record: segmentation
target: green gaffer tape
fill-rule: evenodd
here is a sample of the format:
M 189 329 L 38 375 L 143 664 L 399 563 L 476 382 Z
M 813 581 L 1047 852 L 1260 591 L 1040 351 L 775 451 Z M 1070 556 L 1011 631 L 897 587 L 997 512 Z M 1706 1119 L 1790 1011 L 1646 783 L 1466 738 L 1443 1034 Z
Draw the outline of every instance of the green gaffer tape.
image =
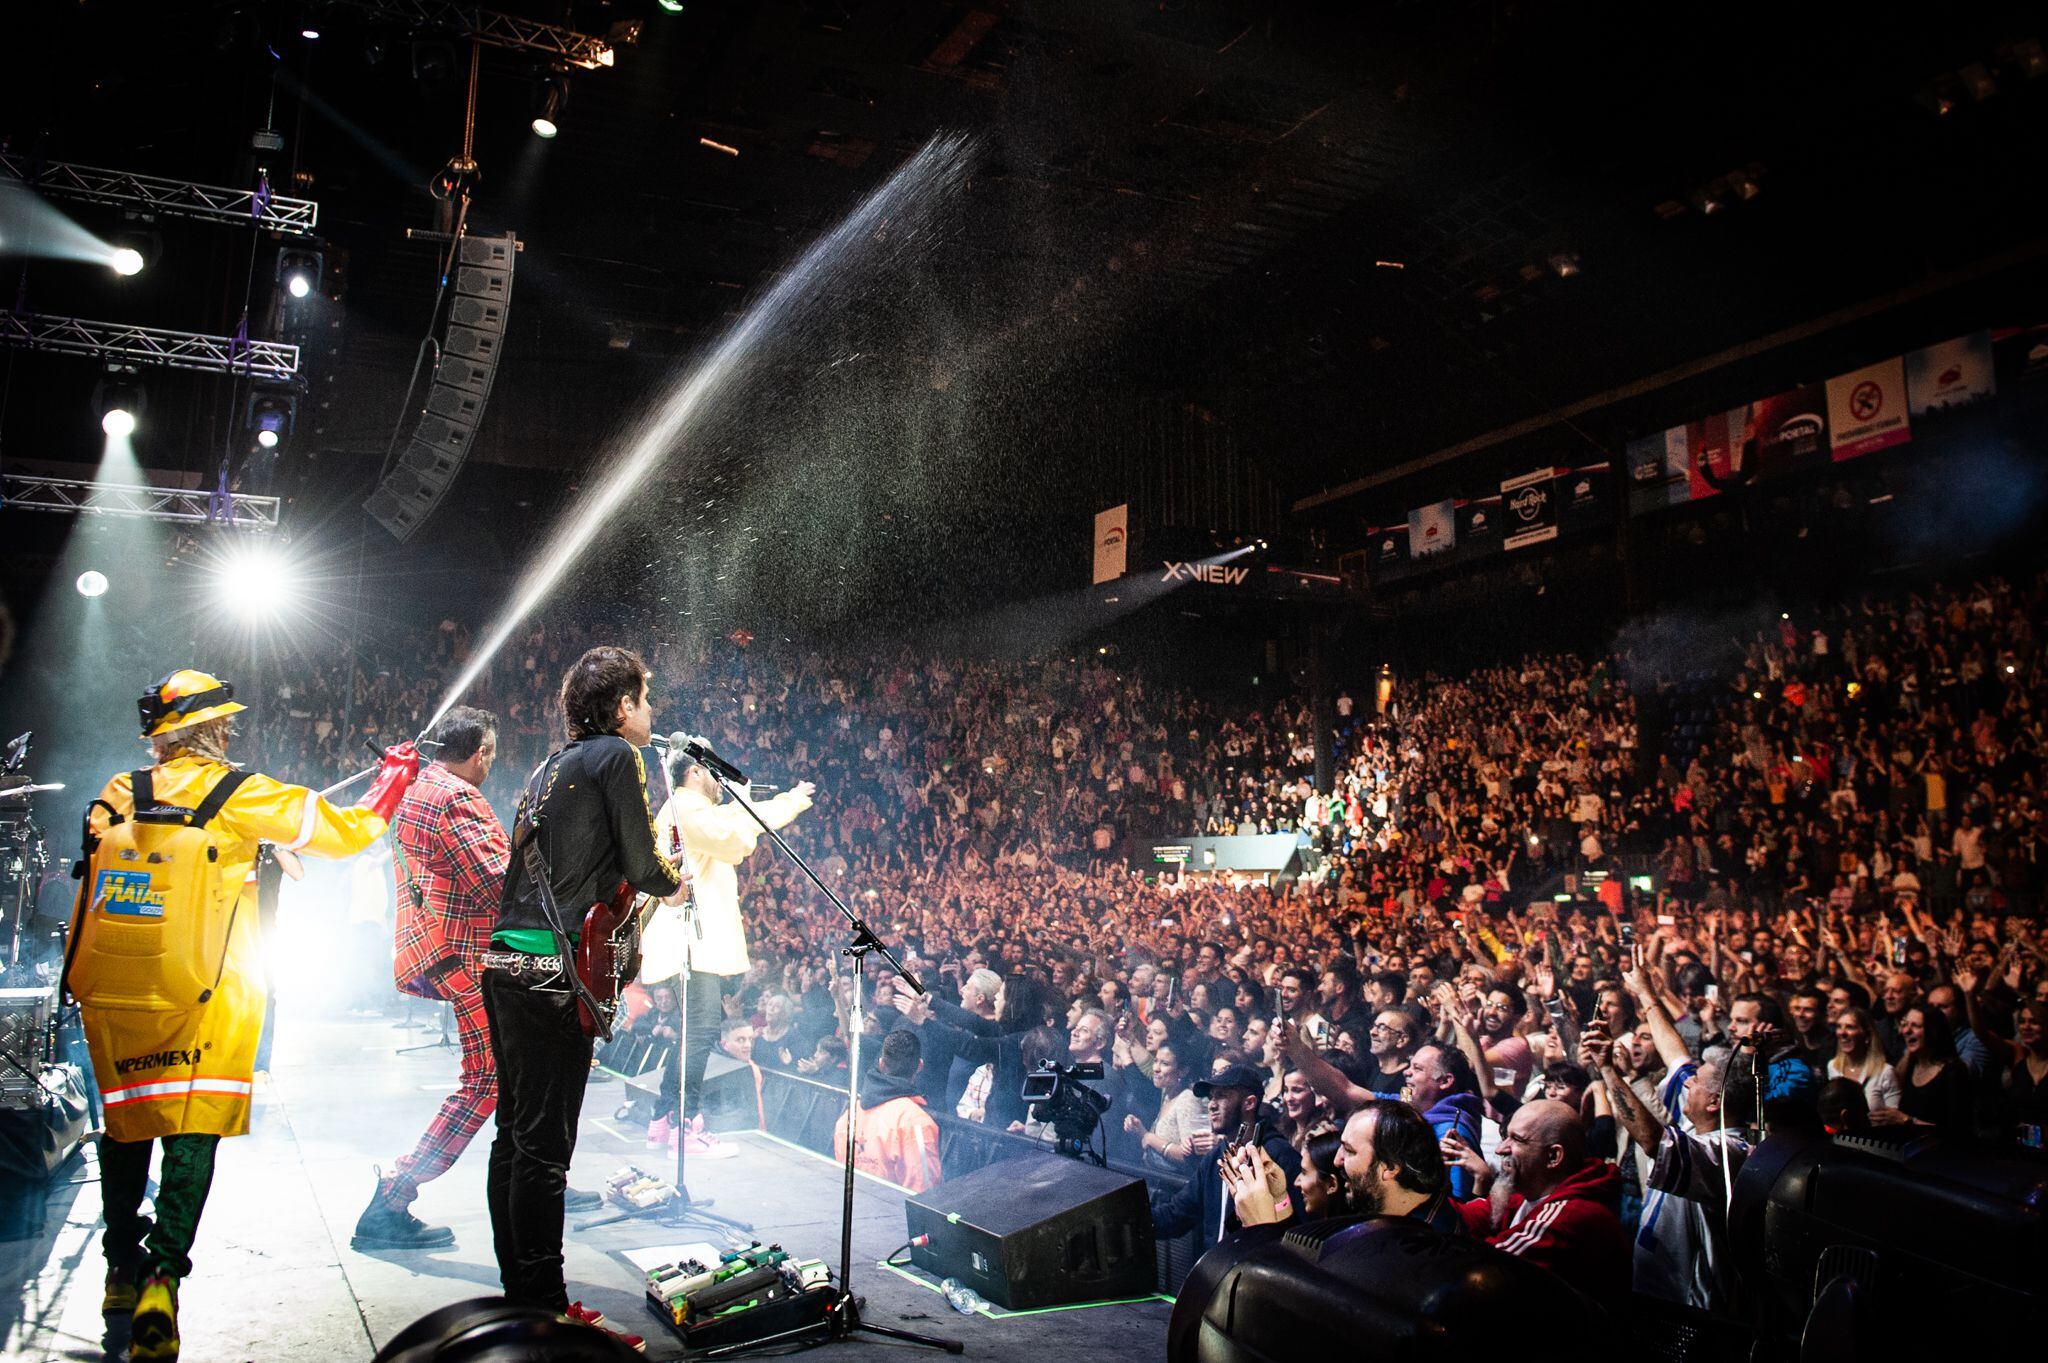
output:
M 947 1221 L 951 1224 L 958 1224 L 962 1219 L 960 1213 L 956 1212 L 947 1215 Z

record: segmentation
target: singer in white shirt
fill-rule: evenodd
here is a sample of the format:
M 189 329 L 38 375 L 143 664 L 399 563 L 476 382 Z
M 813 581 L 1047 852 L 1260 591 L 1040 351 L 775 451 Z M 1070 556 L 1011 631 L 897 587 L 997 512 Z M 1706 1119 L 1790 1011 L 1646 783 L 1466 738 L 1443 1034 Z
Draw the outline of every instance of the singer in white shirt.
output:
M 718 1039 L 723 1015 L 721 997 L 729 980 L 744 976 L 751 967 L 739 904 L 736 867 L 754 852 L 763 828 L 780 830 L 811 807 L 815 786 L 805 781 L 763 802 L 748 801 L 760 824 L 733 799 L 713 771 L 685 750 L 684 734 L 671 741 L 668 762 L 674 790 L 655 819 L 659 847 L 670 856 L 686 859 L 692 876 L 690 905 L 660 908 L 643 933 L 641 981 L 650 987 L 688 972 L 687 1056 L 671 1060 L 657 1126 L 677 1112 L 677 1080 L 683 1078 L 681 1113 L 686 1123 L 695 1116 L 708 1055 Z M 701 739 L 689 743 L 710 751 Z

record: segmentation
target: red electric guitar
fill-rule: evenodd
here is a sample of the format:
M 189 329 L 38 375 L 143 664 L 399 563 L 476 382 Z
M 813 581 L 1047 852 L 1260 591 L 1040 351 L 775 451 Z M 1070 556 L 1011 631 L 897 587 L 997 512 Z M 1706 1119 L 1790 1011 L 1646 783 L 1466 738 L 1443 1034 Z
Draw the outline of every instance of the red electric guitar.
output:
M 641 961 L 641 937 L 646 921 L 660 902 L 655 896 L 639 894 L 623 880 L 610 900 L 592 905 L 585 913 L 575 949 L 574 970 L 581 987 L 577 990 L 579 1023 L 587 1036 L 609 1040 L 623 990 L 639 973 Z

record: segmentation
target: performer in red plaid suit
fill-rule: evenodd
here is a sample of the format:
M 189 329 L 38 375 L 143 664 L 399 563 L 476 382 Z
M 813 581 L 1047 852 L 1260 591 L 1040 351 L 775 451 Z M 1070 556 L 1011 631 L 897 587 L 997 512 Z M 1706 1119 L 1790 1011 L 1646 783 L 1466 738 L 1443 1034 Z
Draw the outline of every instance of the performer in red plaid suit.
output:
M 497 721 L 488 711 L 458 706 L 436 726 L 437 758 L 415 781 L 392 818 L 397 888 L 395 983 L 402 992 L 451 1004 L 461 1044 L 460 1083 L 442 1106 L 416 1147 L 383 1175 L 351 1238 L 354 1249 L 433 1248 L 453 1244 L 451 1229 L 424 1224 L 408 1210 L 420 1187 L 450 1168 L 497 1105 L 497 1075 L 480 988 L 482 954 L 488 947 L 509 857 L 508 835 L 478 788 L 496 759 Z

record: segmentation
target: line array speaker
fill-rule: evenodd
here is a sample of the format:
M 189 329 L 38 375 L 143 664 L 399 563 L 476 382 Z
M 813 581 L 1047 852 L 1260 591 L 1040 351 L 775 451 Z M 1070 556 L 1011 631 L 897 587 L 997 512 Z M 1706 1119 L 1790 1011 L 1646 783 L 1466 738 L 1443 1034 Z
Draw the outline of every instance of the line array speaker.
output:
M 504 336 L 517 251 L 516 239 L 509 233 L 501 237 L 465 237 L 461 244 L 441 356 L 421 413 L 400 458 L 365 503 L 365 511 L 403 543 L 429 518 L 463 466 L 487 403 Z

